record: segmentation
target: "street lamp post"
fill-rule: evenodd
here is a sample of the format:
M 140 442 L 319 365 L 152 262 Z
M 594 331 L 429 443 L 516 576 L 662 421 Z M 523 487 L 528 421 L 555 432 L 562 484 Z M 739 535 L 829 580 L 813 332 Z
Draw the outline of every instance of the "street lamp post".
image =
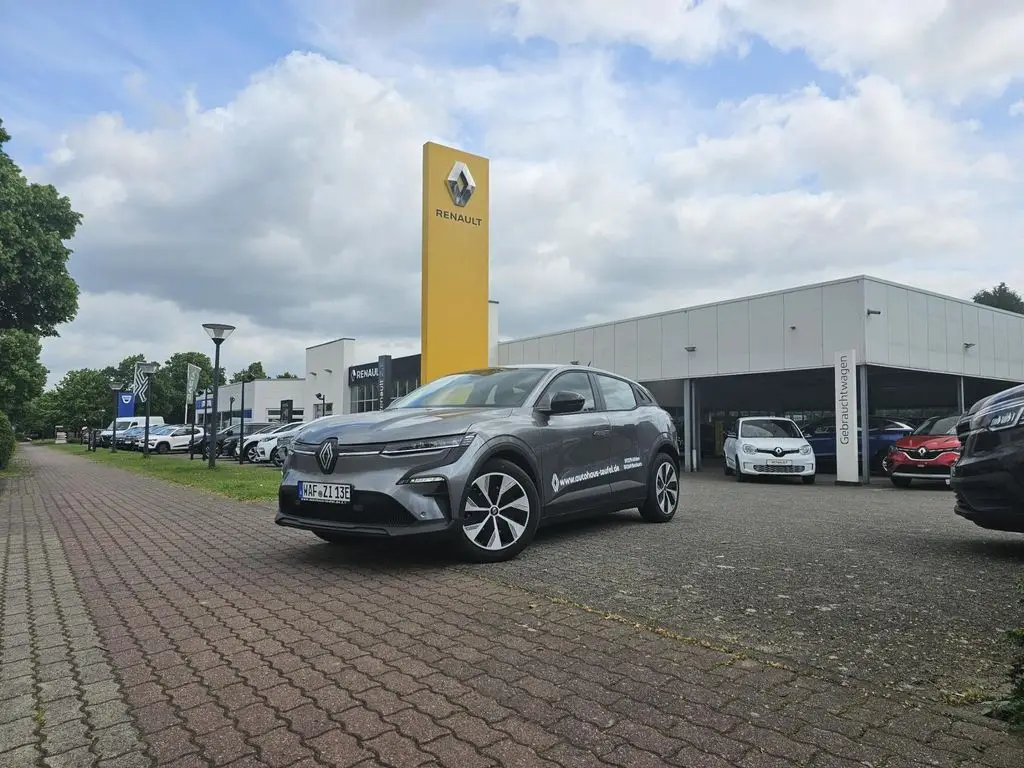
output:
M 215 350 L 213 396 L 213 417 L 212 434 L 209 439 L 208 464 L 210 469 L 215 468 L 216 459 L 218 404 L 219 383 L 218 378 L 220 366 L 219 364 L 221 344 L 228 338 L 236 328 L 230 325 L 214 323 L 204 323 L 203 327 L 215 344 Z
M 122 383 L 115 378 L 111 378 L 109 384 L 112 391 L 113 401 L 113 415 L 112 424 L 111 447 L 111 453 L 116 452 L 117 426 L 117 421 L 118 403 L 120 392 L 122 388 Z
M 326 399 L 323 394 L 318 392 L 314 395 L 320 401 L 321 405 L 320 417 L 326 416 Z

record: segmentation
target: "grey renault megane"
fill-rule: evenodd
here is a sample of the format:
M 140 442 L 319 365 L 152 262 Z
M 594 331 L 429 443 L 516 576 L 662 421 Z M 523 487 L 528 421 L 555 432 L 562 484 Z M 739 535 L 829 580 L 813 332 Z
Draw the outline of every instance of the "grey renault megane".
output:
M 566 518 L 636 508 L 647 522 L 666 522 L 674 518 L 679 500 L 679 458 L 677 432 L 669 414 L 658 406 L 650 392 L 637 383 L 606 371 L 572 365 L 522 365 L 495 367 L 449 375 L 426 384 L 379 411 L 324 418 L 296 433 L 283 468 L 276 524 L 310 531 L 332 544 L 372 536 L 436 535 L 454 543 L 466 559 L 490 563 L 514 558 L 529 544 L 539 525 Z

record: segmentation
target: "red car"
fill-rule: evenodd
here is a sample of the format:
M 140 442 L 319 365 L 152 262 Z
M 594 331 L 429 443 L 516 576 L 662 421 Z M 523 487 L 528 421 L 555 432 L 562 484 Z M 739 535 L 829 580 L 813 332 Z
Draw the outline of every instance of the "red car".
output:
M 908 488 L 913 480 L 950 483 L 951 468 L 960 456 L 961 445 L 956 433 L 956 425 L 961 416 L 953 415 L 931 418 L 922 423 L 913 433 L 896 441 L 890 448 L 886 461 L 886 470 L 894 486 Z

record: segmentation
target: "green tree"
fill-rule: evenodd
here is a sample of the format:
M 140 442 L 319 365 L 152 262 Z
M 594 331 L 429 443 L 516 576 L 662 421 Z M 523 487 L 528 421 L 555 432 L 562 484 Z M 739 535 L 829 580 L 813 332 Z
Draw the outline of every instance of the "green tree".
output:
M 108 384 L 111 380 L 118 382 L 124 391 L 131 389 L 134 380 L 135 364 L 146 361 L 146 356 L 140 353 L 126 357 L 119 364 L 112 366 L 108 366 L 102 370 L 103 375 L 107 377 Z
M 112 420 L 115 408 L 110 385 L 110 378 L 104 370 L 88 369 L 76 369 L 68 372 L 56 386 L 55 398 L 57 402 L 56 415 L 59 419 L 59 423 L 71 431 L 76 431 L 83 426 L 104 427 Z
M 235 373 L 230 379 L 230 383 L 236 383 L 244 380 L 249 381 L 269 378 L 265 372 L 261 361 L 257 361 L 250 364 L 245 368 Z
M 1009 288 L 1004 281 L 991 289 L 978 291 L 972 298 L 974 302 L 980 304 L 1013 312 L 1024 315 L 1024 300 L 1019 293 Z
M 151 405 L 151 415 L 161 415 L 165 420 L 176 423 L 181 422 L 186 418 L 185 414 L 187 371 L 189 363 L 200 368 L 198 388 L 202 390 L 210 386 L 212 379 L 212 363 L 208 355 L 200 352 L 191 351 L 176 353 L 166 360 L 154 376 L 153 386 L 153 399 Z M 189 393 L 189 402 L 193 403 L 194 393 Z
M 298 376 L 288 371 L 286 371 L 274 377 L 277 379 L 298 379 Z
M 55 336 L 57 326 L 73 319 L 78 311 L 78 286 L 68 273 L 67 262 L 72 252 L 63 242 L 71 239 L 81 221 L 81 215 L 73 210 L 69 198 L 60 195 L 53 186 L 29 183 L 20 169 L 2 148 L 11 138 L 0 121 L 0 331 L 21 330 L 40 336 Z
M 21 430 L 28 435 L 37 434 L 44 436 L 52 436 L 56 425 L 63 423 L 62 410 L 62 405 L 59 391 L 55 388 L 44 392 L 30 403 L 23 418 L 23 426 Z
M 18 431 L 22 430 L 22 422 L 31 402 L 40 396 L 44 390 L 48 371 L 39 361 L 41 346 L 39 337 L 33 334 L 14 330 L 0 332 L 0 411 L 6 413 Z

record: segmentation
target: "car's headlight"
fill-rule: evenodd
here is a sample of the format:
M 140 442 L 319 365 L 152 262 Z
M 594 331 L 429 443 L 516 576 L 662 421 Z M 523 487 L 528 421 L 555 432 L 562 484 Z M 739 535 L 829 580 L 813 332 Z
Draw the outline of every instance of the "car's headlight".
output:
M 757 451 L 754 445 L 748 444 L 742 444 L 742 451 L 746 454 L 751 455 L 756 454 Z
M 1024 412 L 1024 406 L 1019 405 L 994 411 L 985 415 L 983 419 L 984 426 L 991 431 L 998 431 L 1011 428 L 1018 425 Z
M 803 455 L 808 455 L 812 453 L 812 449 L 810 445 L 804 445 L 800 447 L 800 453 Z
M 468 447 L 476 436 L 473 432 L 459 435 L 441 436 L 439 437 L 397 442 L 387 444 L 381 453 L 386 456 L 397 456 L 423 454 L 437 453 L 460 447 Z

